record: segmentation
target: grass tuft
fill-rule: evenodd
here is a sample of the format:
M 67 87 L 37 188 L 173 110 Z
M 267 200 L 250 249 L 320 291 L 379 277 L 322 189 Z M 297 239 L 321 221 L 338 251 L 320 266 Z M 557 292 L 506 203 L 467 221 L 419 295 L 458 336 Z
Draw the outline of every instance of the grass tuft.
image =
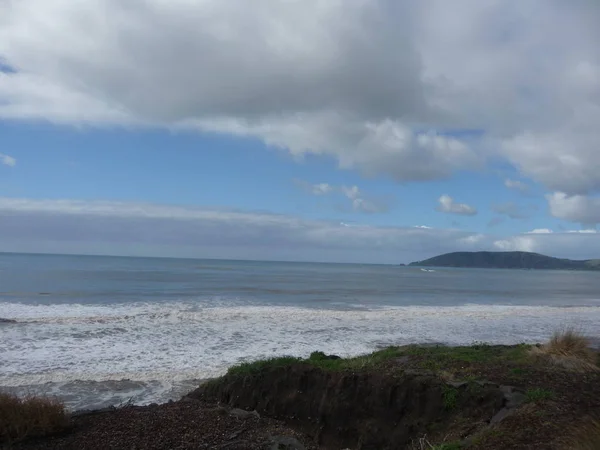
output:
M 457 442 L 453 443 L 446 443 L 438 445 L 437 445 L 431 448 L 434 450 L 460 450 L 463 448 L 461 444 Z
M 540 388 L 536 388 L 534 389 L 530 389 L 525 392 L 526 397 L 526 401 L 530 403 L 535 402 L 546 400 L 552 398 L 554 395 L 554 393 L 548 390 Z
M 442 392 L 444 408 L 447 410 L 451 410 L 457 407 L 458 400 L 458 389 L 448 386 L 444 386 Z
M 590 341 L 588 337 L 573 328 L 569 328 L 563 331 L 555 332 L 548 343 L 540 347 L 533 347 L 531 351 L 533 355 L 546 361 L 553 365 L 577 372 L 582 372 L 599 371 L 600 369 L 597 364 L 598 354 L 590 348 Z
M 63 404 L 55 399 L 40 397 L 32 397 L 20 398 L 10 394 L 0 393 L 0 441 L 11 442 L 17 442 L 32 437 L 40 437 L 58 432 L 66 428 L 69 424 L 69 417 Z
M 572 436 L 573 444 L 568 447 L 573 450 L 596 450 L 600 449 L 600 421 L 596 420 L 589 420 L 588 422 L 576 429 Z

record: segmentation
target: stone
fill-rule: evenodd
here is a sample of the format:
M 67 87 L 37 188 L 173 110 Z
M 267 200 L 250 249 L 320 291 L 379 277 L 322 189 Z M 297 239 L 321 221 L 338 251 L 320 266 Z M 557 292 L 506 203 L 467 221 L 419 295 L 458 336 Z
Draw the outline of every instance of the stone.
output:
M 305 446 L 295 438 L 291 437 L 283 436 L 275 436 L 271 438 L 271 445 L 269 450 L 306 450 Z
M 505 407 L 506 408 L 503 408 L 491 418 L 490 422 L 490 426 L 500 422 L 508 416 L 513 412 L 513 408 L 509 408 Z
M 229 412 L 230 415 L 241 419 L 246 419 L 252 417 L 256 418 L 258 421 L 260 418 L 260 414 L 255 410 L 251 411 L 247 411 L 237 408 L 235 408 L 230 411 Z
M 506 407 L 509 408 L 515 408 L 519 406 L 525 402 L 526 400 L 526 395 L 522 393 L 517 391 L 514 391 L 509 394 L 505 394 L 506 403 Z

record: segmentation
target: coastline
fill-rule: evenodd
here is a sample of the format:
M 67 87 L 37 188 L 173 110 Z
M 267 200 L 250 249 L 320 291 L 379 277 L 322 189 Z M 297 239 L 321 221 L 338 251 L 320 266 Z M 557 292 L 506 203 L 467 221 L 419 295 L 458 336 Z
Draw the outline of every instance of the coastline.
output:
M 363 356 L 345 359 L 315 351 L 308 359 L 288 357 L 243 364 L 230 368 L 227 374 L 203 384 L 180 400 L 158 405 L 136 406 L 77 412 L 72 415 L 73 427 L 62 435 L 25 442 L 14 447 L 25 449 L 52 448 L 76 448 L 76 442 L 86 442 L 91 449 L 96 441 L 108 448 L 157 448 L 290 449 L 366 449 L 408 448 L 424 436 L 433 445 L 454 445 L 450 449 L 559 448 L 565 435 L 600 408 L 600 372 L 594 370 L 582 372 L 552 365 L 548 361 L 532 357 L 532 352 L 543 347 L 530 345 L 500 346 L 481 344 L 467 347 L 454 347 L 438 345 L 391 347 Z M 99 436 L 109 437 L 109 446 Z M 395 447 L 401 441 L 405 447 Z

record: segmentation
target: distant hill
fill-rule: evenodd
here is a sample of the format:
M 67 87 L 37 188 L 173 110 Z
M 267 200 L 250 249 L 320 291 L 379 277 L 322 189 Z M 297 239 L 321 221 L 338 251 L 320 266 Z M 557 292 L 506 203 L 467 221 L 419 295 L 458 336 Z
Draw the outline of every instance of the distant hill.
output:
M 562 259 L 529 252 L 495 252 L 483 251 L 481 252 L 458 252 L 448 253 L 424 260 L 410 263 L 409 266 L 436 267 L 488 268 L 523 269 L 543 269 L 566 270 L 596 270 L 600 271 L 600 259 L 588 260 L 578 260 Z

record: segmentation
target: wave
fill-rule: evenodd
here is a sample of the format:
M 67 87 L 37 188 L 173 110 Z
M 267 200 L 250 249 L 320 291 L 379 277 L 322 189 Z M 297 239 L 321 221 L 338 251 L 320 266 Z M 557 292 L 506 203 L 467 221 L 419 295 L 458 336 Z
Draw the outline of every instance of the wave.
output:
M 352 356 L 372 351 L 383 345 L 402 345 L 412 343 L 444 343 L 452 345 L 470 344 L 476 341 L 503 344 L 544 341 L 558 328 L 572 325 L 593 335 L 600 335 L 600 306 L 564 307 L 466 304 L 440 307 L 424 306 L 366 307 L 347 310 L 304 308 L 297 306 L 232 305 L 223 300 L 205 308 L 191 302 L 90 305 L 75 304 L 29 305 L 18 303 L 0 303 L 3 315 L 21 322 L 13 326 L 0 326 L 0 386 L 27 389 L 32 386 L 49 386 L 59 383 L 65 396 L 81 382 L 112 382 L 134 380 L 148 386 L 143 398 L 152 398 L 151 389 L 164 392 L 163 386 L 219 376 L 232 365 L 245 361 L 284 355 L 307 357 L 314 349 L 342 356 Z

